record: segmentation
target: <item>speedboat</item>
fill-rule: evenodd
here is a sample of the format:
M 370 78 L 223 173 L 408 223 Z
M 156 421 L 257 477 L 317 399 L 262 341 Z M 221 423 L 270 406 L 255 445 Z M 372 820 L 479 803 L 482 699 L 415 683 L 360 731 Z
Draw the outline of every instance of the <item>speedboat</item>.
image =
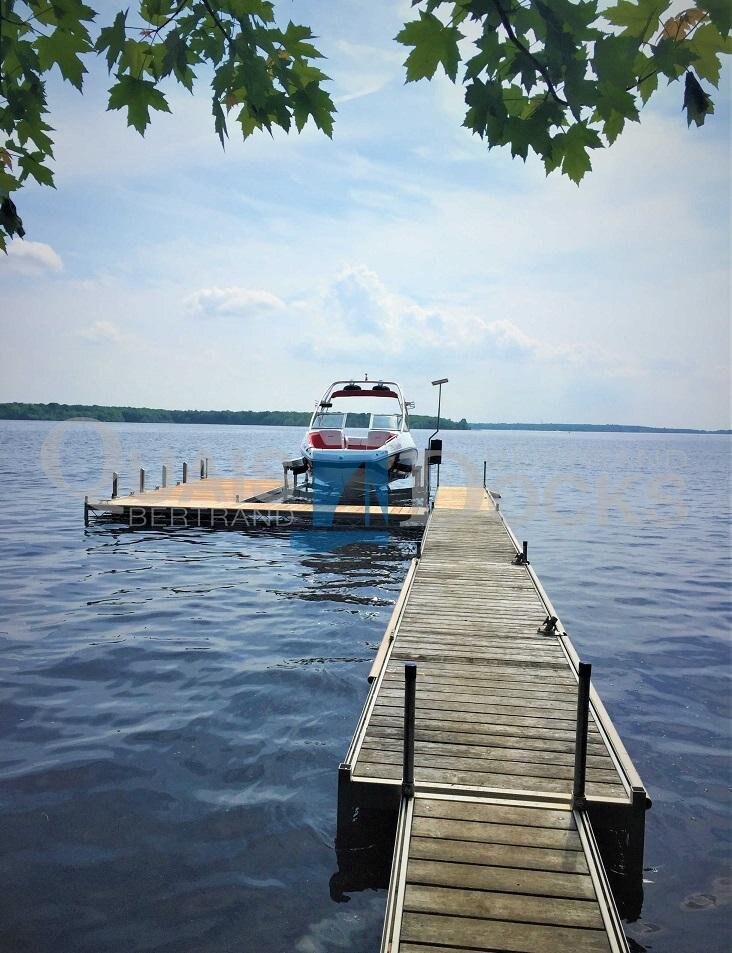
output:
M 418 461 L 418 451 L 409 430 L 408 407 L 400 388 L 395 382 L 364 380 L 335 381 L 328 388 L 316 407 L 301 445 L 303 464 L 314 487 L 322 486 L 341 493 L 348 489 L 385 489 L 390 482 L 408 477 Z

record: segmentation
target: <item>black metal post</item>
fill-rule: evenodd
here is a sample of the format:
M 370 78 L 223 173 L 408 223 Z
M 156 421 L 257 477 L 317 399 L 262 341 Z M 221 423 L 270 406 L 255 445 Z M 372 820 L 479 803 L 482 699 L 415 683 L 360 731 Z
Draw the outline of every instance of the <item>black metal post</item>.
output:
M 404 707 L 404 738 L 402 795 L 408 799 L 414 797 L 414 752 L 415 730 L 416 682 L 417 667 L 415 662 L 405 662 Z
M 583 810 L 586 806 L 585 788 L 586 778 L 586 766 L 588 735 L 590 688 L 592 667 L 590 663 L 579 662 L 579 671 L 577 705 L 577 715 L 575 751 L 574 779 L 572 801 L 574 809 Z
M 205 478 L 208 479 L 209 473 L 209 459 L 207 456 L 205 459 Z
M 161 487 L 166 488 L 167 486 L 167 465 L 162 465 Z
M 200 480 L 204 480 L 205 478 L 205 465 L 204 460 L 202 457 L 200 460 Z
M 524 540 L 522 549 L 523 555 L 523 561 L 526 565 L 529 562 L 528 557 L 528 541 Z
M 422 551 L 422 537 L 417 539 L 416 548 L 416 557 L 418 560 L 421 559 Z
M 112 498 L 116 498 L 118 495 L 118 482 L 119 478 L 117 473 L 113 471 L 112 478 Z
M 89 525 L 89 514 L 88 495 L 85 495 L 84 500 L 84 525 L 87 526 Z
M 483 485 L 484 489 L 486 488 L 487 472 L 487 461 L 484 461 L 483 466 Z
M 140 493 L 144 493 L 145 487 L 145 470 L 142 468 L 140 468 L 139 474 L 139 489 Z
M 187 484 L 188 470 L 188 466 L 187 462 L 183 462 L 182 469 L 182 482 Z

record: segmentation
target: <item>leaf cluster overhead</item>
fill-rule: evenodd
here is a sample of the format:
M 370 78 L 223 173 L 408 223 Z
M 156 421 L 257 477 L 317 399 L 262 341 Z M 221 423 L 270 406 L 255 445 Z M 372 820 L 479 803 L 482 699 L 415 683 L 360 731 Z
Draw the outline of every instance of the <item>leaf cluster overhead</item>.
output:
M 525 160 L 531 151 L 540 157 L 548 174 L 557 169 L 578 183 L 591 168 L 590 151 L 614 143 L 628 121 L 639 122 L 641 109 L 663 81 L 673 82 L 685 76 L 683 102 L 688 124 L 701 125 L 714 110 L 711 96 L 701 83 L 719 84 L 722 54 L 731 52 L 730 27 L 732 4 L 729 0 L 705 0 L 672 16 L 670 0 L 622 0 L 601 9 L 595 0 L 412 0 L 419 18 L 407 23 L 395 39 L 411 49 L 405 61 L 408 82 L 432 78 L 440 66 L 453 82 L 458 81 L 458 63 L 465 65 L 460 78 L 465 90 L 465 126 L 485 140 L 489 148 L 506 145 L 514 156 Z
M 525 160 L 530 151 L 540 156 L 548 172 L 558 169 L 578 183 L 591 167 L 589 151 L 614 142 L 628 121 L 639 121 L 640 109 L 657 89 L 660 79 L 672 82 L 684 77 L 683 105 L 689 124 L 701 125 L 714 108 L 707 84 L 719 84 L 721 54 L 730 52 L 731 3 L 727 0 L 702 0 L 672 17 L 669 0 L 622 0 L 600 11 L 597 0 L 413 0 L 416 18 L 406 23 L 395 39 L 410 49 L 405 62 L 407 81 L 431 79 L 439 68 L 465 87 L 465 126 L 492 146 L 505 146 Z M 81 0 L 0 0 L 0 250 L 9 237 L 25 235 L 13 196 L 28 179 L 53 187 L 53 144 L 46 97 L 46 76 L 54 70 L 81 92 L 90 56 L 104 56 L 111 78 L 108 109 L 124 111 L 128 124 L 144 135 L 153 111 L 170 112 L 167 93 L 175 82 L 193 92 L 202 72 L 210 89 L 214 128 L 223 146 L 233 124 L 245 139 L 257 130 L 302 129 L 310 119 L 330 138 L 335 110 L 309 27 L 291 22 L 279 26 L 271 0 L 138 0 L 134 15 L 123 9 L 101 27 L 97 12 Z

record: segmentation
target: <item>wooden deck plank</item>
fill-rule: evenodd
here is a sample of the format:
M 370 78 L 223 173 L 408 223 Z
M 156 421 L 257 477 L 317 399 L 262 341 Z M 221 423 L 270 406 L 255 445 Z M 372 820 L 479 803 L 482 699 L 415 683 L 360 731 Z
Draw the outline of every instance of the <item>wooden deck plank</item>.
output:
M 565 850 L 581 850 L 579 835 L 574 828 L 534 827 L 523 825 L 496 823 L 485 820 L 478 821 L 430 816 L 415 815 L 413 819 L 412 832 L 416 836 L 455 840 L 466 840 L 474 843 L 481 842 L 522 846 L 547 847 Z
M 451 915 L 489 920 L 503 920 L 515 923 L 526 923 L 576 927 L 597 930 L 601 930 L 604 922 L 595 902 L 571 898 L 540 897 L 460 888 L 451 886 L 414 884 L 408 881 L 403 903 L 404 912 L 447 913 Z
M 610 945 L 604 932 L 599 930 L 517 923 L 460 916 L 438 915 L 405 911 L 402 923 L 402 937 L 404 941 L 432 944 L 443 942 L 448 935 L 452 944 L 463 945 L 474 951 L 498 951 L 509 953 L 610 953 Z
M 460 841 L 412 836 L 409 847 L 409 858 L 421 859 L 449 863 L 465 863 L 483 866 L 493 866 L 559 872 L 570 874 L 586 874 L 588 870 L 587 860 L 582 852 L 498 844 Z
M 586 874 L 541 871 L 511 867 L 490 866 L 466 863 L 421 860 L 413 856 L 408 860 L 407 881 L 413 884 L 429 884 L 548 897 L 562 897 L 594 901 L 596 895 L 590 876 Z

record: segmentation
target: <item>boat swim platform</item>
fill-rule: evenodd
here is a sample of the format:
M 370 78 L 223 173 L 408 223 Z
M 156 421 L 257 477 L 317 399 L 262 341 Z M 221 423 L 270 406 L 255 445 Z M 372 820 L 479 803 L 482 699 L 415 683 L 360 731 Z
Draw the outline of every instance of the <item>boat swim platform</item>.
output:
M 335 504 L 315 503 L 302 490 L 292 489 L 277 479 L 249 479 L 234 477 L 207 477 L 174 485 L 144 489 L 144 476 L 140 477 L 141 492 L 95 500 L 85 499 L 84 508 L 85 524 L 92 520 L 104 520 L 124 523 L 130 528 L 173 528 L 208 527 L 216 529 L 295 528 L 313 527 L 319 529 L 357 527 L 383 528 L 388 526 L 396 528 L 409 526 L 422 531 L 428 510 L 416 502 L 407 504 L 402 495 L 382 506 L 375 504 L 368 506 L 348 502 Z
M 645 813 L 651 801 L 594 687 L 588 690 L 584 800 L 573 799 L 580 660 L 562 623 L 492 494 L 483 488 L 439 487 L 417 557 L 412 562 L 369 675 L 370 688 L 348 752 L 339 769 L 338 842 L 341 848 L 357 835 L 358 813 L 377 809 L 399 814 L 382 952 L 430 953 L 488 950 L 533 951 L 627 950 L 626 943 L 601 855 L 606 853 L 615 872 L 623 872 L 632 892 L 641 894 Z M 405 663 L 417 665 L 413 729 L 413 797 L 405 797 Z

